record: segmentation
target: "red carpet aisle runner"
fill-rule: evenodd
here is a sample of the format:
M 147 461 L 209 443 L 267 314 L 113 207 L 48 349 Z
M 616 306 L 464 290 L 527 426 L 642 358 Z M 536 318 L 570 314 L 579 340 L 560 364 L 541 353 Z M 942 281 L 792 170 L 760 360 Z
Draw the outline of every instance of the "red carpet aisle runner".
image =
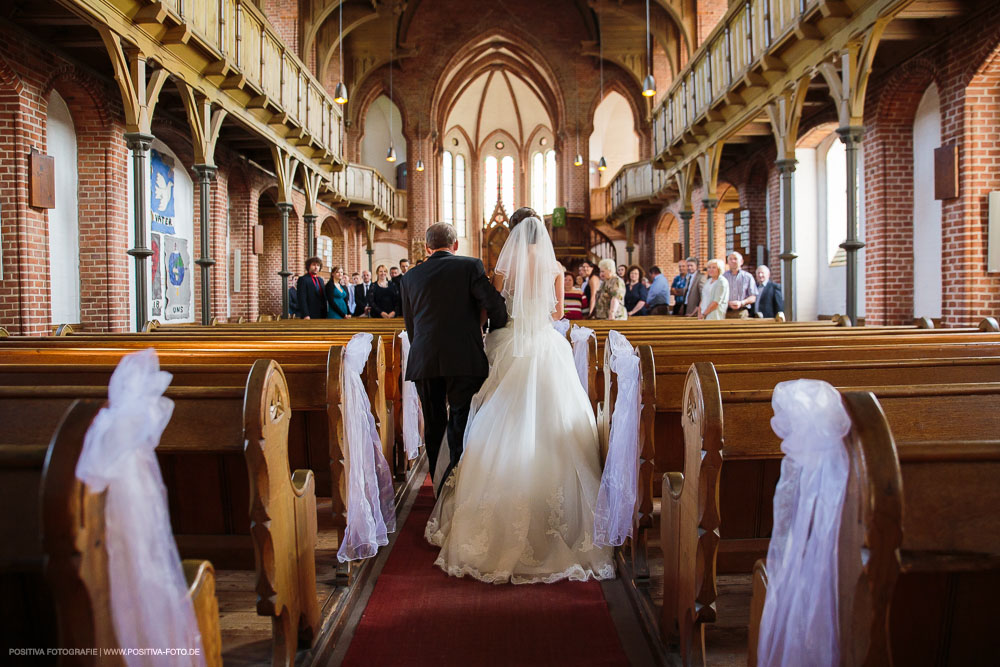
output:
M 470 578 L 451 578 L 433 565 L 439 551 L 424 540 L 423 533 L 434 502 L 429 480 L 422 487 L 361 618 L 343 665 L 370 667 L 405 665 L 451 666 L 456 665 L 628 665 L 599 583 L 560 582 L 556 584 L 504 585 L 485 584 Z

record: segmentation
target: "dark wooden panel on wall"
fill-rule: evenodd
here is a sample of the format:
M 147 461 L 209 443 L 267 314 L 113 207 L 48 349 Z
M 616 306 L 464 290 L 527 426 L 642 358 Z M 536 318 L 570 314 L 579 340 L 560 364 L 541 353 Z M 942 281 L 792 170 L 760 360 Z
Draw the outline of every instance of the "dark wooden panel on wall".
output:
M 673 243 L 673 260 L 675 263 L 679 262 L 685 258 L 683 252 L 683 243 Z
M 54 158 L 37 152 L 31 152 L 29 158 L 30 207 L 50 209 L 55 208 L 54 177 Z
M 934 150 L 934 167 L 935 199 L 940 200 L 952 199 L 958 197 L 958 166 L 957 143 L 950 143 Z
M 258 255 L 263 254 L 264 238 L 264 229 L 263 225 L 257 225 L 254 227 L 253 248 L 254 254 Z

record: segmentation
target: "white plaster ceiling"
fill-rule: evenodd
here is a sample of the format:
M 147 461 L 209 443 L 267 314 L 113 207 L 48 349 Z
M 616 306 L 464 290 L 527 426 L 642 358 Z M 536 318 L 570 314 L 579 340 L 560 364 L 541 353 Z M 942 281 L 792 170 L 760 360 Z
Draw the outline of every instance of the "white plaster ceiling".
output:
M 537 125 L 552 128 L 552 123 L 537 93 L 524 80 L 500 67 L 496 67 L 480 73 L 463 91 L 450 112 L 446 124 L 447 128 L 461 127 L 477 146 L 495 130 L 503 130 L 523 145 Z

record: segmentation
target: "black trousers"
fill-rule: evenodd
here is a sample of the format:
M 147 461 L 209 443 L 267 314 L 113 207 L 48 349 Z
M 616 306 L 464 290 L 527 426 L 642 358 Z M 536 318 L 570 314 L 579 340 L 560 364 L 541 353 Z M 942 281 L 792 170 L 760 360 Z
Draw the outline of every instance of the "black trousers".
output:
M 434 378 L 418 380 L 414 383 L 421 401 L 424 424 L 424 439 L 431 474 L 435 471 L 443 438 L 447 431 L 450 454 L 450 461 L 441 482 L 446 479 L 461 457 L 464 447 L 464 436 L 472 398 L 485 381 L 485 377 L 460 376 Z

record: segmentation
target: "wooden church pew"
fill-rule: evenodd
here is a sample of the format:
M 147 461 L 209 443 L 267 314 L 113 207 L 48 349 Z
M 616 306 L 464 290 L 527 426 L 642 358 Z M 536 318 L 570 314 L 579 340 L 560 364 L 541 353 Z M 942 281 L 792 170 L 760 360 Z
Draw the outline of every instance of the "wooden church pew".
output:
M 870 392 L 845 392 L 843 399 L 854 426 L 844 441 L 852 462 L 842 518 L 838 574 L 840 609 L 840 649 L 842 665 L 992 665 L 1000 648 L 995 623 L 1000 605 L 1000 490 L 1000 446 L 995 415 L 991 433 L 968 431 L 952 422 L 951 440 L 921 439 L 919 432 L 900 436 L 892 418 L 883 413 L 879 402 Z M 760 560 L 755 569 L 750 628 L 750 666 L 756 665 L 757 640 L 767 583 L 766 565 Z M 862 536 L 863 554 L 849 550 L 847 538 L 853 532 Z
M 293 467 L 310 468 L 316 473 L 317 496 L 338 498 L 334 490 L 342 470 L 337 424 L 340 418 L 339 401 L 332 401 L 340 376 L 339 358 L 341 348 L 351 337 L 332 337 L 321 344 L 273 341 L 244 343 L 227 341 L 164 343 L 132 335 L 115 340 L 67 338 L 35 348 L 20 339 L 14 346 L 0 345 L 0 386 L 5 382 L 17 384 L 58 382 L 58 375 L 49 373 L 35 380 L 30 377 L 41 364 L 55 364 L 54 373 L 66 373 L 83 378 L 90 373 L 98 384 L 105 384 L 121 356 L 137 349 L 156 348 L 162 365 L 168 366 L 175 375 L 174 384 L 218 385 L 240 384 L 255 361 L 263 357 L 273 358 L 285 368 L 292 404 L 289 450 Z M 387 460 L 391 461 L 397 444 L 391 433 L 391 407 L 385 397 L 388 384 L 385 374 L 384 346 L 376 336 L 365 374 L 366 385 Z M 342 508 L 334 507 L 338 520 L 343 520 Z M 105 364 L 102 369 L 93 364 Z
M 258 614 L 272 618 L 272 663 L 292 665 L 300 640 L 310 644 L 316 639 L 320 617 L 315 571 L 316 503 L 312 471 L 289 472 L 287 438 L 290 414 L 288 389 L 280 365 L 267 359 L 255 362 L 243 387 L 170 387 L 165 394 L 174 401 L 174 413 L 157 449 L 167 491 L 175 539 L 182 556 L 210 557 L 223 581 L 222 569 L 251 570 Z M 78 398 L 105 398 L 107 386 L 0 387 L 0 422 L 9 425 L 5 437 L 18 446 L 44 443 L 46 430 Z
M 7 509 L 18 508 L 1 514 L 3 540 L 0 544 L 0 579 L 4 581 L 0 629 L 7 647 L 55 648 L 102 651 L 121 647 L 113 625 L 104 510 L 107 491 L 96 493 L 74 477 L 87 429 L 105 402 L 98 399 L 72 400 L 60 421 L 41 427 L 37 441 L 5 440 L 0 447 L 0 504 Z M 207 666 L 221 666 L 221 645 L 214 569 L 209 561 L 185 560 L 183 566 L 200 631 Z M 88 664 L 125 665 L 121 657 L 100 655 Z
M 770 428 L 770 403 L 774 382 L 762 375 L 759 390 L 726 391 L 710 362 L 692 365 L 685 384 L 683 413 L 684 449 L 682 468 L 663 477 L 663 509 L 661 515 L 661 542 L 664 546 L 664 597 L 662 630 L 667 641 L 678 642 L 684 654 L 691 654 L 696 628 L 715 619 L 717 559 L 728 556 L 727 571 L 750 571 L 752 560 L 766 552 L 772 499 L 781 457 L 780 442 Z M 938 441 L 995 437 L 1000 411 L 1000 383 L 956 384 L 935 384 L 934 369 L 915 370 L 907 382 L 865 388 L 879 396 L 891 425 L 904 437 Z M 756 483 L 747 482 L 752 476 L 727 476 L 725 471 L 742 461 L 771 464 L 756 475 Z

